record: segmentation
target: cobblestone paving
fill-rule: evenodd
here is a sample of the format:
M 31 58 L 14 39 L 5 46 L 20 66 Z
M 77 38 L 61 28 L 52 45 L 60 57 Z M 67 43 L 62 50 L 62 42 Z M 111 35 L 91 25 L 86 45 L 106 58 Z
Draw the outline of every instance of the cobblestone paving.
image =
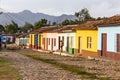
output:
M 81 80 L 80 77 L 80 76 L 73 74 L 60 68 L 57 68 L 53 66 L 50 64 L 45 63 L 40 61 L 32 60 L 34 59 L 29 58 L 17 53 L 18 52 L 9 52 L 3 51 L 5 52 L 0 52 L 0 56 L 2 56 L 10 60 L 13 64 L 12 66 L 20 70 L 19 71 L 19 72 L 22 77 L 22 79 L 20 80 Z M 89 79 L 85 79 L 83 80 L 87 80 Z
M 63 63 L 70 65 L 74 65 L 79 67 L 83 67 L 86 71 L 92 73 L 96 73 L 98 77 L 109 77 L 110 79 L 111 80 L 120 80 L 120 62 L 112 61 L 113 60 L 109 60 L 105 59 L 108 61 L 98 60 L 90 60 L 82 58 L 67 57 L 61 56 L 60 55 L 48 54 L 35 51 L 29 50 L 25 50 L 22 52 L 26 53 L 33 54 L 40 56 L 41 58 L 52 59 L 53 59 L 58 62 Z

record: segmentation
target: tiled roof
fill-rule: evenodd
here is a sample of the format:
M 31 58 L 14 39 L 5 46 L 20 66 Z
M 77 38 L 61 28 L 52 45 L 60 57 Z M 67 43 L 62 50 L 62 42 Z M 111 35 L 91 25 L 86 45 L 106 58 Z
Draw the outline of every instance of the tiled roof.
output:
M 101 23 L 101 20 L 97 21 L 90 21 L 84 22 L 84 23 L 77 26 L 76 29 L 83 30 L 97 30 L 97 25 Z
M 50 26 L 46 27 L 42 27 L 31 32 L 32 33 L 41 33 L 51 31 L 58 28 L 57 26 Z
M 32 33 L 36 33 L 49 32 L 66 32 L 71 30 L 72 31 L 79 30 L 77 29 L 82 30 L 97 30 L 97 26 L 113 25 L 120 25 L 120 15 L 115 15 L 115 16 L 102 20 L 92 21 L 88 21 L 83 23 L 79 25 L 74 25 L 60 26 L 55 26 L 43 27 L 33 31 Z
M 76 30 L 75 29 L 74 27 L 77 25 L 68 25 L 66 26 L 61 26 L 57 27 L 54 29 L 50 31 L 47 32 L 67 32 L 71 30 L 72 31 Z
M 74 25 L 60 26 L 55 26 L 43 27 L 33 31 L 32 33 L 40 33 L 47 32 L 45 33 L 49 32 L 53 32 L 52 33 L 57 32 L 61 33 L 59 32 L 73 32 L 78 29 L 85 30 L 97 30 L 97 23 L 98 25 L 99 21 L 87 21 L 89 22 L 85 22 L 79 25 L 77 24 L 78 25 Z
M 120 25 L 120 15 L 116 15 L 111 17 L 110 18 L 106 19 L 103 20 L 102 24 L 101 24 L 97 26 L 102 26 L 100 27 L 105 26 L 118 25 Z

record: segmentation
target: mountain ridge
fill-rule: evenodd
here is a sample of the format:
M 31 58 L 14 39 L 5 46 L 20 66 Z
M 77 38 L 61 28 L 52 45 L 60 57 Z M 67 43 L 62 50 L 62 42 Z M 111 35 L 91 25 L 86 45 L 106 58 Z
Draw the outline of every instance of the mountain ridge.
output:
M 18 24 L 19 26 L 23 26 L 25 23 L 26 22 L 31 23 L 29 24 L 33 24 L 38 21 L 45 18 L 46 19 L 49 21 L 53 22 L 60 23 L 65 20 L 68 19 L 69 20 L 73 20 L 77 18 L 73 15 L 62 14 L 61 16 L 55 16 L 42 13 L 37 13 L 39 12 L 35 13 L 31 12 L 33 11 L 28 10 L 24 10 L 22 11 L 17 13 L 7 12 L 4 13 L 0 15 L 0 24 L 4 25 L 5 26 L 7 24 L 11 23 L 12 20 Z

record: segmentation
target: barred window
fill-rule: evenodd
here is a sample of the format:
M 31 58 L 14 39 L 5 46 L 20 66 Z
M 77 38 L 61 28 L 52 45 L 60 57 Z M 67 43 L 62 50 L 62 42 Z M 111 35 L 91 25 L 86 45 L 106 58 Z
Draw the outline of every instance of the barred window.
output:
M 87 48 L 92 48 L 92 37 L 88 36 L 87 39 Z
M 54 37 L 54 46 L 56 46 L 56 39 Z

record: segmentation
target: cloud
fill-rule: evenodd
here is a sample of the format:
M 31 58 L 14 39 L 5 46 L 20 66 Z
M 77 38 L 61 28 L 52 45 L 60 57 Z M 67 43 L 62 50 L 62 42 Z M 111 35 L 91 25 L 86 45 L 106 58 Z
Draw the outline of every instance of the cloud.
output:
M 104 1 L 103 2 L 96 4 L 92 5 L 90 8 L 90 12 L 92 16 L 97 17 L 102 16 L 102 17 L 106 16 L 107 17 L 112 16 L 116 14 L 119 14 L 120 13 L 119 8 L 120 10 L 120 6 L 116 5 L 115 7 L 112 2 Z
M 77 10 L 78 11 L 83 8 L 88 8 L 88 11 L 89 9 L 91 15 L 95 17 L 102 16 L 102 17 L 105 16 L 111 16 L 117 14 L 119 14 L 120 12 L 120 1 L 116 0 L 1 0 L 1 4 L 0 2 L 2 8 L 11 12 L 18 12 L 26 9 L 36 12 L 40 12 L 52 15 L 70 14 L 74 14 Z

